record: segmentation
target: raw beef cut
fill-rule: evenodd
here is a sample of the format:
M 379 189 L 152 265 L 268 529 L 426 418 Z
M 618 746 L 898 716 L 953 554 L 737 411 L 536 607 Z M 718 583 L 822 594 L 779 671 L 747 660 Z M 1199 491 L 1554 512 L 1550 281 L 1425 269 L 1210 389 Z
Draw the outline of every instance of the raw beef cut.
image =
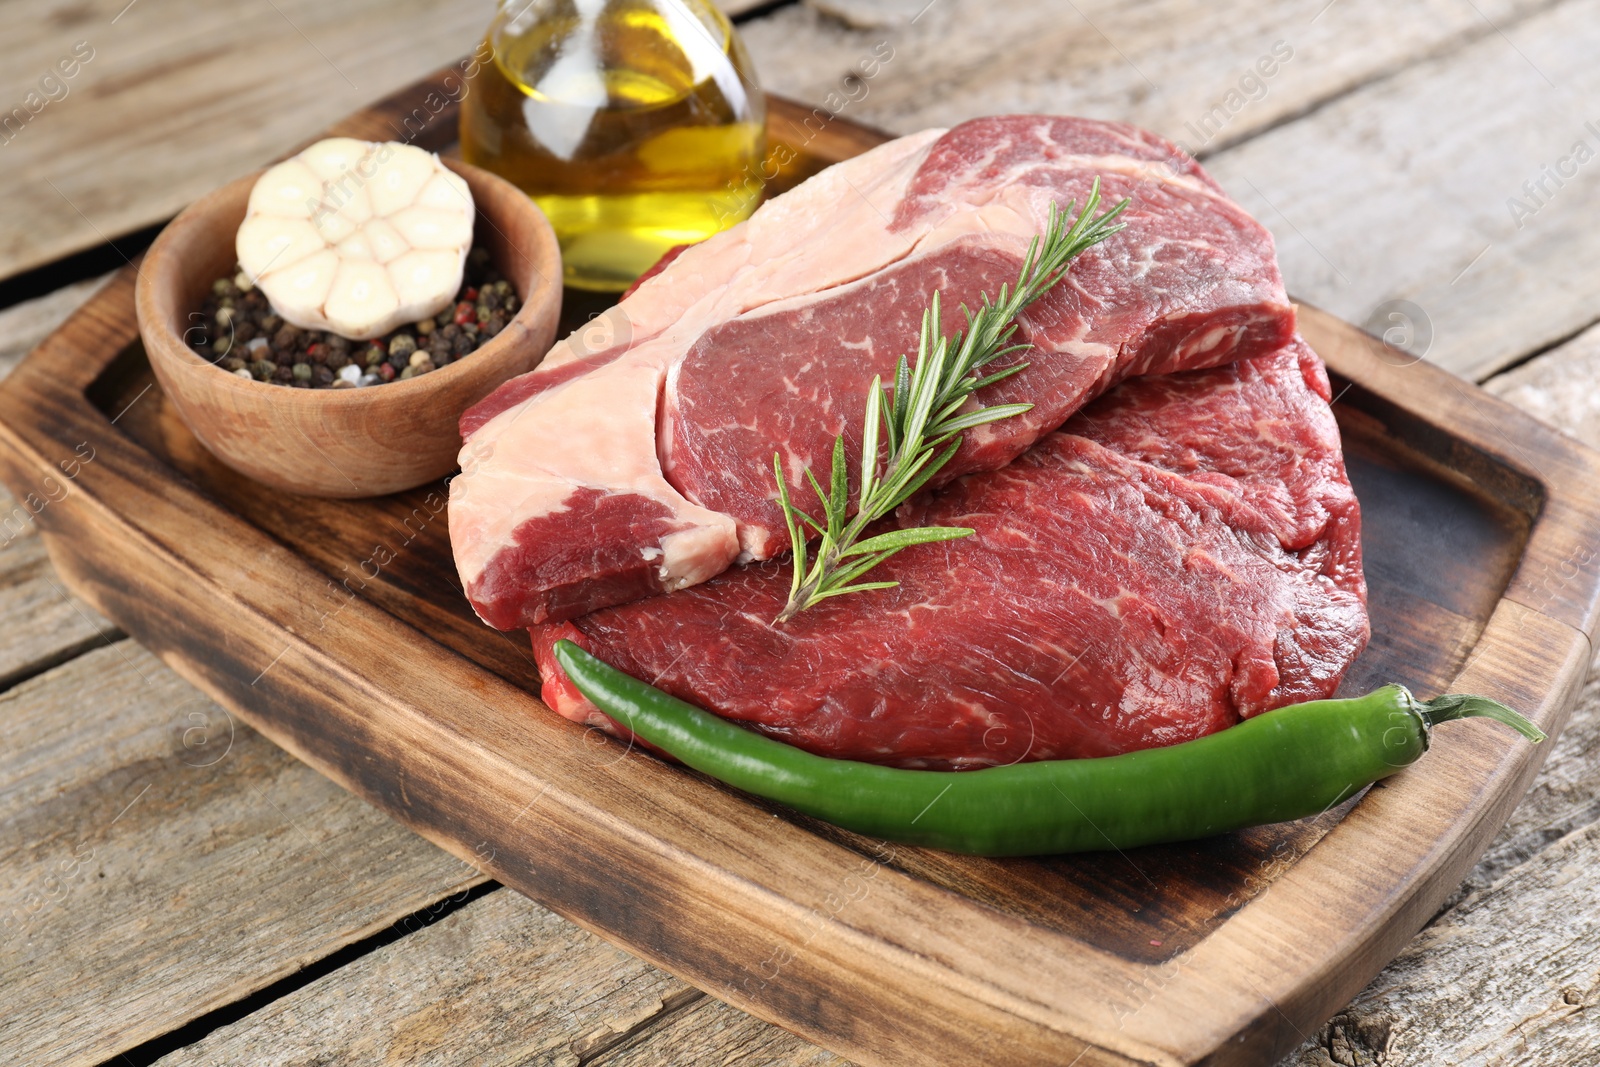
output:
M 902 509 L 901 523 L 966 525 L 978 531 L 972 538 L 909 549 L 873 574 L 901 582 L 900 587 L 830 599 L 776 628 L 771 623 L 789 592 L 786 563 L 746 564 L 695 588 L 532 630 L 547 703 L 570 719 L 612 726 L 562 675 L 550 650 L 557 638 L 569 637 L 618 667 L 685 699 L 818 754 L 911 767 L 966 768 L 1028 760 L 1099 756 L 1190 740 L 1281 705 L 1330 695 L 1368 637 L 1357 503 L 1348 482 L 1321 361 L 1298 340 L 1278 353 L 1221 368 L 1127 381 L 1003 469 L 969 476 Z
M 1270 235 L 1172 144 L 1128 126 L 1070 118 L 1014 115 L 913 135 L 831 168 L 759 209 L 748 222 L 680 254 L 611 312 L 624 338 L 590 353 L 572 338 L 557 347 L 538 369 L 505 385 L 463 416 L 462 475 L 451 484 L 451 537 L 464 588 L 482 619 L 502 629 L 559 619 L 704 581 L 739 560 L 766 559 L 788 548 L 770 474 L 775 452 L 797 494 L 806 468 L 827 461 L 834 435 L 843 432 L 854 449 L 869 381 L 914 347 L 921 313 L 934 289 L 942 293 L 946 328 L 960 324 L 960 306 L 1015 280 L 1029 241 L 1044 228 L 1050 204 L 1082 203 L 1098 177 L 1108 206 L 1127 196 L 1126 229 L 1077 259 L 1066 280 L 1021 317 L 1018 339 L 1032 344 L 1027 371 L 989 389 L 985 403 L 1025 400 L 1037 406 L 1026 415 L 974 431 L 944 476 L 1001 467 L 1121 378 L 1212 366 L 1277 350 L 1292 337 L 1293 311 L 1283 291 Z

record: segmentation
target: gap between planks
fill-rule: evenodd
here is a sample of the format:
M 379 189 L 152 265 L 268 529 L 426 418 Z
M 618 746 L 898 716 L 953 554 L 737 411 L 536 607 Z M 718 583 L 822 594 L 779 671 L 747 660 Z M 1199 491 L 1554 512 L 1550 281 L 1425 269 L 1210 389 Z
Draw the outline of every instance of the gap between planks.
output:
M 667 1063 L 749 1063 L 769 1067 L 848 1067 L 845 1061 L 700 992 L 512 892 L 494 892 L 395 944 L 385 947 L 158 1061 L 159 1067 L 197 1067 L 246 1062 L 266 1067 L 322 1061 L 364 1067 L 400 1062 L 426 1062 L 435 1067 L 473 1067 L 487 1063 L 514 1063 L 553 1067 L 615 1067 Z
M 105 1062 L 108 1067 L 148 1067 L 169 1054 L 201 1041 L 215 1031 L 236 1022 L 377 950 L 436 923 L 487 895 L 503 888 L 497 882 L 487 881 L 401 918 L 394 925 L 367 938 L 348 944 L 274 983 L 215 1009 L 142 1044 L 119 1053 Z

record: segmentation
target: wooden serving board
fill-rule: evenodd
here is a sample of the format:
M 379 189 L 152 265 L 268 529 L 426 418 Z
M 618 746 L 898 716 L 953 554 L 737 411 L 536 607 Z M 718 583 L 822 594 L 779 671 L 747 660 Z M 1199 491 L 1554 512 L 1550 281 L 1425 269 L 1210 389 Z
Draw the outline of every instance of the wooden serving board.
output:
M 988 861 L 869 841 L 762 804 L 557 717 L 541 704 L 527 642 L 478 624 L 459 591 L 447 543 L 444 484 L 369 502 L 314 500 L 268 490 L 224 469 L 194 441 L 155 384 L 136 334 L 133 264 L 34 352 L 0 391 L 0 473 L 38 523 L 55 564 L 72 588 L 189 679 L 295 755 L 445 848 L 551 908 L 733 1004 L 867 1064 L 1231 1064 L 1271 1062 L 1346 1003 L 1430 916 L 1503 823 L 1546 752 L 1486 723 L 1445 725 L 1423 762 L 1323 817 L 1181 845 L 1055 859 Z M 1600 606 L 1600 456 L 1467 384 L 1307 306 L 1301 330 L 1332 369 L 1352 479 L 1362 502 L 1374 638 L 1345 683 L 1349 691 L 1397 680 L 1427 693 L 1483 692 L 1518 707 L 1555 734 L 1585 677 Z M 770 133 L 798 153 L 780 186 L 880 142 L 881 134 L 773 100 Z M 447 150 L 456 125 L 433 78 L 341 124 L 339 133 L 383 139 L 401 134 L 407 116 L 427 116 L 419 143 Z M 568 325 L 602 306 L 591 298 L 569 301 Z

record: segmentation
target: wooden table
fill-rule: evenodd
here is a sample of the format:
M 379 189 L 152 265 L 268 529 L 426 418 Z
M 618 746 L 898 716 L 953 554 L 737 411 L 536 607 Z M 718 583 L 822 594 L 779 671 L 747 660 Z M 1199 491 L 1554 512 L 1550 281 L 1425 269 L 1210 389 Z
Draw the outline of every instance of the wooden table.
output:
M 23 517 L 0 532 L 0 873 L 0 1061 L 23 1064 L 824 1064 L 839 1058 L 715 1001 L 484 878 L 306 769 L 239 723 L 65 592 Z M 1600 0 L 1309 0 L 1287 3 L 1073 0 L 784 0 L 733 5 L 767 87 L 899 132 L 1003 110 L 1050 110 L 1132 120 L 1183 142 L 1276 233 L 1291 292 L 1400 341 L 1589 442 L 1600 446 L 1600 230 Z M 0 120 L 62 59 L 93 52 L 29 119 L 0 136 L 0 326 L 0 375 L 93 290 L 97 273 L 121 261 L 105 241 L 150 227 L 202 192 L 283 152 L 341 115 L 468 51 L 491 14 L 485 0 L 322 0 L 52 0 L 0 0 L 10 34 L 0 85 Z M 1446 910 L 1341 1014 L 1286 1061 L 1294 1065 L 1591 1063 L 1600 1033 L 1600 800 L 1600 689 L 1593 681 L 1537 784 Z M 880 64 L 870 80 L 845 77 L 871 56 Z

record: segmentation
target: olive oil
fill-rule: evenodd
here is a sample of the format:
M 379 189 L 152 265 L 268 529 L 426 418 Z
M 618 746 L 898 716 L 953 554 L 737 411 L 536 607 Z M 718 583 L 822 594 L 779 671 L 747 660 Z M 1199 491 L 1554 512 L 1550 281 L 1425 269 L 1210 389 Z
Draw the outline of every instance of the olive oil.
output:
M 532 196 L 550 220 L 561 245 L 567 285 L 614 292 L 625 288 L 672 246 L 701 240 L 746 217 L 759 201 L 765 106 L 742 45 L 725 16 L 703 0 L 505 0 L 487 36 L 494 57 L 472 81 L 461 106 L 461 143 L 464 159 L 504 176 Z

